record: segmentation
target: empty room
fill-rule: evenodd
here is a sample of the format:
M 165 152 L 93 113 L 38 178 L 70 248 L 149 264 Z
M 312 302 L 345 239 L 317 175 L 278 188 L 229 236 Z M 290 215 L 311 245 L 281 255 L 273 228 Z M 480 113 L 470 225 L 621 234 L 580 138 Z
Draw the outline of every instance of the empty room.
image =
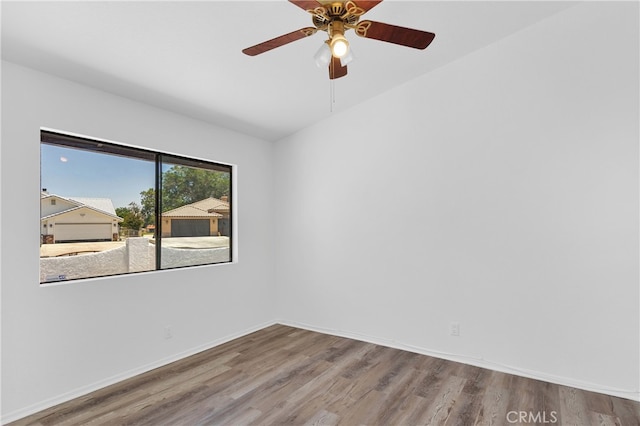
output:
M 1 281 L 1 423 L 20 425 L 525 425 L 640 425 L 640 4 L 636 1 L 279 1 L 1 1 L 0 277 Z

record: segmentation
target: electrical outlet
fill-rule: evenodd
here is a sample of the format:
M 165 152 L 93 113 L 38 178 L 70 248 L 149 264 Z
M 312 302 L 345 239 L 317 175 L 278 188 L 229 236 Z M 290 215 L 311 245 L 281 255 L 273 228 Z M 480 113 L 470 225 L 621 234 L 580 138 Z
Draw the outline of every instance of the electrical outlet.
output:
M 457 322 L 452 322 L 450 325 L 450 335 L 453 336 L 460 336 L 460 324 Z
M 171 326 L 165 326 L 164 331 L 164 338 L 167 339 L 171 339 L 173 336 L 172 330 Z

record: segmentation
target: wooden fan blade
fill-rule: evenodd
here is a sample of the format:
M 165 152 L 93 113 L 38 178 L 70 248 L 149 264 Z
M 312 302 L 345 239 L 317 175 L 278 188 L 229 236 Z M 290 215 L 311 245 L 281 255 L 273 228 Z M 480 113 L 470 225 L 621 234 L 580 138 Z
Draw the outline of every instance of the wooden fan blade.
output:
M 301 8 L 306 11 L 310 10 L 314 10 L 317 7 L 322 5 L 318 2 L 314 0 L 289 0 L 289 2 Z
M 284 45 L 312 35 L 316 32 L 316 28 L 312 27 L 306 27 L 261 43 L 243 50 L 242 52 L 250 56 L 254 56 Z
M 349 21 L 356 17 L 355 22 L 361 16 L 365 14 L 369 10 L 379 4 L 382 0 L 369 1 L 365 0 L 360 0 L 356 2 L 352 0 L 348 0 L 343 4 L 346 11 L 346 13 L 340 18 L 345 21 Z
M 356 25 L 355 30 L 356 34 L 362 37 L 367 38 L 374 39 L 418 49 L 424 49 L 435 39 L 435 34 L 428 32 L 372 21 L 362 21 Z
M 347 75 L 347 67 L 342 65 L 339 58 L 332 56 L 331 61 L 329 65 L 329 78 L 333 80 Z
M 354 3 L 359 7 L 365 10 L 365 12 L 368 11 L 383 1 L 381 0 L 355 0 Z

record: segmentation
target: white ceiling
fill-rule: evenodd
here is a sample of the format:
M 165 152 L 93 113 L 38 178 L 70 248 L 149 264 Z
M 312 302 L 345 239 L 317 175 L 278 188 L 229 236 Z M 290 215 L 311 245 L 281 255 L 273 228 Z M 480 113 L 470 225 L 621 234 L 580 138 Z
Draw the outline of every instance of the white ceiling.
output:
M 330 103 L 332 90 L 327 70 L 316 68 L 313 55 L 325 39 L 323 32 L 255 57 L 242 54 L 244 48 L 303 27 L 312 26 L 310 14 L 285 1 L 113 1 L 82 1 L 2 1 L 2 58 L 123 96 L 220 125 L 267 140 L 277 140 L 326 117 L 332 113 L 343 110 L 477 50 L 575 4 L 570 2 L 399 1 L 387 0 L 369 11 L 364 18 L 436 33 L 435 41 L 424 51 L 357 37 L 352 31 L 346 32 L 357 59 L 350 64 L 348 77 L 336 80 L 333 89 L 335 104 Z

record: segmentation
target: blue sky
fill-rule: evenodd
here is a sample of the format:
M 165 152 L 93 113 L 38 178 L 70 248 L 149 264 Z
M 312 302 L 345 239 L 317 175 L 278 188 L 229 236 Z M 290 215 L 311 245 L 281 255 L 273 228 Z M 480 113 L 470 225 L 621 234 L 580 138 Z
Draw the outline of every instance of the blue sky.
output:
M 46 188 L 49 193 L 65 197 L 87 197 L 110 198 L 115 207 L 124 207 L 133 201 L 140 205 L 140 192 L 154 187 L 154 166 L 153 162 L 79 150 L 56 146 L 41 144 L 41 188 Z

